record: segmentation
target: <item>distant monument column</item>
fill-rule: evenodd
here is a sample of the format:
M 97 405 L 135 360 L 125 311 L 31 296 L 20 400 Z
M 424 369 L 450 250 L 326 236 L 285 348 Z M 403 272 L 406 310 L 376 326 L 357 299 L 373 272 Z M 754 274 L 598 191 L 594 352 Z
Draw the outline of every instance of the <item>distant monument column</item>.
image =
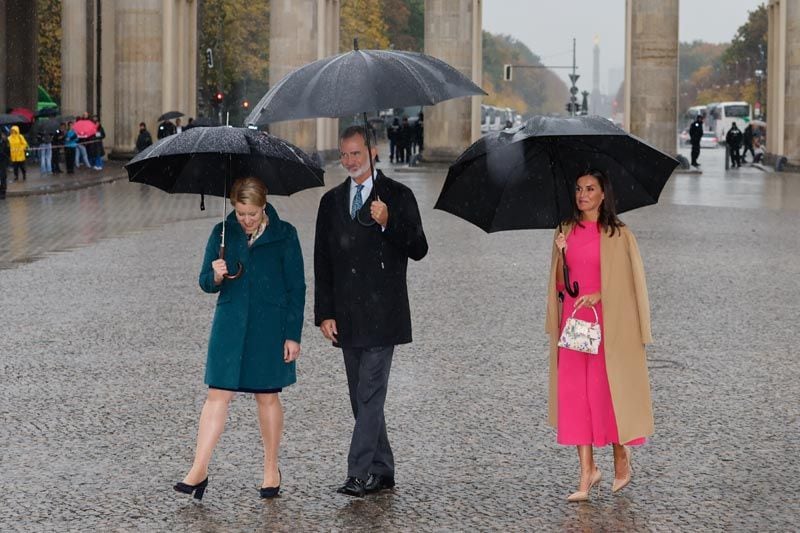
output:
M 338 53 L 339 0 L 272 0 L 270 8 L 270 56 L 269 71 L 270 85 L 274 85 L 288 73 L 305 64 Z M 286 139 L 306 151 L 321 153 L 321 157 L 329 156 L 338 147 L 337 130 L 338 121 L 334 119 L 306 119 L 308 120 L 277 122 L 269 126 L 273 134 Z
M 654 146 L 669 154 L 677 154 L 677 137 L 678 53 L 679 0 L 626 0 L 625 119 L 625 128 L 633 134 L 647 141 Z
M 599 36 L 595 35 L 593 42 L 593 60 L 592 83 L 592 90 L 590 100 L 590 105 L 588 114 L 593 115 L 599 115 L 600 111 L 600 103 L 601 101 L 599 72 L 600 66 L 600 59 Z
M 35 1 L 1 0 L 0 5 L 0 38 L 0 100 L 0 112 L 4 113 L 7 107 L 24 107 L 36 111 L 38 78 L 38 59 L 36 5 Z
M 768 7 L 768 57 L 767 134 L 769 158 L 773 159 L 784 156 L 792 166 L 800 166 L 800 0 L 770 0 Z
M 482 82 L 482 0 L 425 0 L 425 31 L 424 35 L 425 53 L 443 60 L 470 78 L 479 86 Z M 449 100 L 425 109 L 424 132 L 424 160 L 451 162 L 467 147 L 480 137 L 480 96 Z

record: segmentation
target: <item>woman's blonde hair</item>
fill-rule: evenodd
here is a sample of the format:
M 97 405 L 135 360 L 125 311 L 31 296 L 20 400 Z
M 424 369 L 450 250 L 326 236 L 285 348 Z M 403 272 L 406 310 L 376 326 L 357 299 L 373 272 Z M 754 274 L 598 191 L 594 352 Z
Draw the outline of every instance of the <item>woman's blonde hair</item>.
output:
M 267 202 L 267 189 L 264 183 L 259 179 L 252 177 L 244 177 L 236 180 L 233 185 L 230 194 L 230 198 L 231 204 L 241 203 L 259 206 L 265 206 Z

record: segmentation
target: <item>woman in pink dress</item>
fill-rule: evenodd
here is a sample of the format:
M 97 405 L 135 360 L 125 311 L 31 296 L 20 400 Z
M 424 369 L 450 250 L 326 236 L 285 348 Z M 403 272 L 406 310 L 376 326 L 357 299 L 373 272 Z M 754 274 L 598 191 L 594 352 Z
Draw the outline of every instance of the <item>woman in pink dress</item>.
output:
M 578 491 L 568 497 L 569 501 L 583 501 L 589 498 L 590 489 L 600 481 L 602 476 L 593 459 L 593 447 L 613 446 L 615 473 L 612 489 L 615 493 L 629 484 L 632 475 L 629 445 L 641 445 L 652 432 L 652 412 L 650 406 L 649 383 L 644 355 L 644 344 L 650 342 L 649 308 L 641 261 L 633 235 L 617 217 L 610 182 L 602 171 L 590 170 L 577 179 L 575 193 L 576 209 L 564 232 L 556 234 L 551 276 L 551 298 L 555 301 L 555 291 L 563 298 L 557 334 L 570 316 L 590 322 L 599 321 L 603 335 L 597 355 L 557 347 L 555 386 L 557 443 L 577 446 L 581 469 Z M 574 298 L 565 291 L 561 263 L 561 249 L 565 251 L 571 282 L 577 282 L 580 290 Z M 548 316 L 553 312 L 548 301 Z M 554 331 L 548 327 L 552 340 Z M 551 375 L 551 405 L 553 381 Z

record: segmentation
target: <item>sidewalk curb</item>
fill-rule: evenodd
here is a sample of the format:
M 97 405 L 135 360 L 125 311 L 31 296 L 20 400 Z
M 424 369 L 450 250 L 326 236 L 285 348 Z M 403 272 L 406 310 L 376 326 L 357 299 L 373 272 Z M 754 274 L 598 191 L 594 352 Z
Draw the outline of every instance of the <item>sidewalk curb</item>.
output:
M 66 183 L 54 183 L 31 189 L 19 191 L 6 191 L 6 198 L 21 197 L 40 195 L 54 194 L 76 190 L 113 182 L 128 178 L 127 173 L 122 175 L 100 176 L 95 179 Z

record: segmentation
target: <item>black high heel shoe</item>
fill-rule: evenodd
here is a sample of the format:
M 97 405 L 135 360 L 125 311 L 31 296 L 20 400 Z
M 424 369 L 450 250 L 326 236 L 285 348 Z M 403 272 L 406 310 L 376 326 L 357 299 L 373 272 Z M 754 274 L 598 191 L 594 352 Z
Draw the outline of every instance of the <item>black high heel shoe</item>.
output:
M 194 493 L 194 498 L 198 500 L 202 500 L 205 491 L 208 484 L 208 476 L 202 481 L 195 485 L 191 485 L 181 482 L 179 482 L 172 487 L 177 491 L 186 494 L 190 494 Z
M 274 487 L 261 487 L 259 490 L 260 494 L 260 498 L 265 499 L 269 499 L 277 497 L 279 493 L 282 476 L 279 468 L 279 482 L 278 486 Z

